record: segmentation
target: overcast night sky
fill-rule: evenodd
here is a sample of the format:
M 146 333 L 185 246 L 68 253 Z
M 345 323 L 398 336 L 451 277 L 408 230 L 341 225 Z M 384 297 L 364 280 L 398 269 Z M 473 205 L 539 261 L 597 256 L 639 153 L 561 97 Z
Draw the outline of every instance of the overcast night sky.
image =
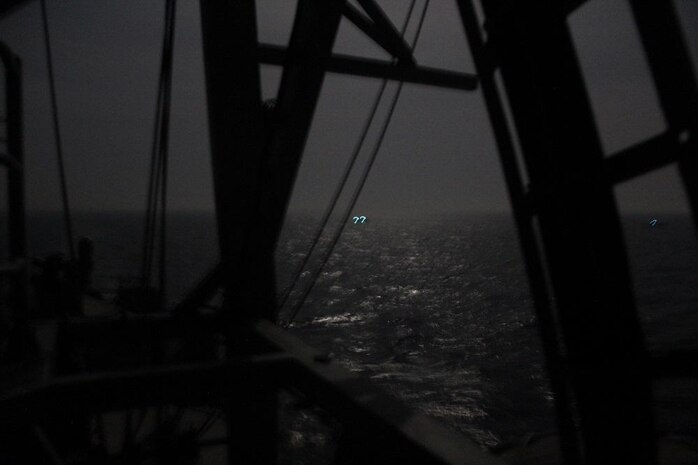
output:
M 75 210 L 142 210 L 144 206 L 164 12 L 163 0 L 48 0 L 57 87 L 71 201 Z M 406 84 L 387 138 L 356 209 L 367 215 L 417 215 L 442 212 L 507 211 L 509 207 L 499 163 L 480 92 L 466 93 Z M 609 154 L 662 131 L 665 127 L 625 0 L 598 0 L 590 2 L 570 19 L 605 150 Z M 170 206 L 174 210 L 211 210 L 212 199 L 198 1 L 178 1 L 172 117 Z M 294 194 L 292 208 L 322 210 L 352 150 L 380 81 L 331 75 L 327 76 Z M 36 211 L 60 208 L 50 115 L 48 86 L 38 1 L 30 2 L 0 21 L 0 38 L 24 59 L 25 140 L 28 208 Z M 432 0 L 415 56 L 421 64 L 465 71 L 474 71 L 453 0 Z M 624 211 L 686 211 L 686 202 L 674 167 L 620 186 L 617 190 L 619 204 Z M 296 2 L 291 0 L 258 0 L 260 41 L 282 44 L 287 42 Z M 373 58 L 386 56 L 344 19 L 334 51 Z M 698 0 L 675 1 L 694 60 L 698 64 Z M 399 26 L 404 18 L 408 0 L 383 0 L 379 2 Z M 272 97 L 279 79 L 279 67 L 262 67 L 264 98 Z

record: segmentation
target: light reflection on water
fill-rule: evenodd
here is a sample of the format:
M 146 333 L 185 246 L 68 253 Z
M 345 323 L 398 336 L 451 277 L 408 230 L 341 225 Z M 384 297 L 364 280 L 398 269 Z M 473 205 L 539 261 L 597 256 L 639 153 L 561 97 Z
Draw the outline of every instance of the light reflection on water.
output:
M 421 411 L 441 419 L 488 446 L 518 439 L 529 433 L 554 430 L 553 399 L 544 369 L 537 328 L 515 233 L 509 217 L 491 216 L 416 222 L 404 220 L 382 221 L 376 218 L 361 228 L 348 228 L 301 313 L 293 331 L 311 343 L 333 353 L 348 368 L 367 377 Z M 698 279 L 698 250 L 688 218 L 672 218 L 675 229 L 649 230 L 644 219 L 629 217 L 624 221 L 639 309 L 651 348 L 696 343 L 698 297 L 689 283 Z M 697 429 L 678 404 L 661 403 L 660 426 L 666 430 L 689 432 Z M 694 401 L 682 396 L 681 405 Z M 292 250 L 280 249 L 280 257 Z M 310 225 L 295 224 L 299 230 Z M 283 260 L 279 277 L 283 280 Z
M 509 216 L 475 216 L 437 220 L 385 220 L 372 216 L 371 221 L 347 230 L 291 330 L 322 350 L 333 353 L 347 368 L 369 378 L 414 407 L 447 422 L 484 444 L 492 445 L 534 432 L 553 429 L 552 398 L 543 369 L 536 326 L 516 236 Z M 698 321 L 696 286 L 698 279 L 698 250 L 689 217 L 663 217 L 664 226 L 651 228 L 644 217 L 626 217 L 624 225 L 638 304 L 650 349 L 696 348 Z M 95 286 L 108 294 L 125 277 L 138 276 L 141 249 L 142 215 L 100 214 L 76 217 L 76 234 L 91 236 L 95 242 Z M 216 260 L 217 240 L 212 215 L 171 215 L 168 236 L 168 296 L 172 302 L 181 296 Z M 678 392 L 671 386 L 659 390 L 660 427 L 667 431 L 698 433 L 695 414 L 695 389 Z M 293 271 L 306 252 L 314 226 L 312 220 L 290 220 L 277 249 L 278 287 L 284 290 Z M 29 217 L 30 248 L 35 257 L 63 247 L 60 215 Z
M 459 221 L 444 222 L 384 221 L 375 219 L 359 228 L 348 228 L 309 297 L 292 330 L 312 344 L 331 352 L 350 370 L 362 374 L 411 405 L 460 429 L 483 444 L 492 445 L 526 431 L 547 430 L 554 427 L 546 379 L 539 375 L 541 367 L 534 322 L 514 232 L 504 217 L 465 226 Z M 495 411 L 505 409 L 498 398 L 517 396 L 516 403 L 527 407 L 514 428 L 508 419 L 500 418 Z M 278 250 L 280 255 L 292 256 L 302 243 L 295 241 Z M 309 226 L 299 222 L 297 233 Z M 516 351 L 509 345 L 516 340 Z

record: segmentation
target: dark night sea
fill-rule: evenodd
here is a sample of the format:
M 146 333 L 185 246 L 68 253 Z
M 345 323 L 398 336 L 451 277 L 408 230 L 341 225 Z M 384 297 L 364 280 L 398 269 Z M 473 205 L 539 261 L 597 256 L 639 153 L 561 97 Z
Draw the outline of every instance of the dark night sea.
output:
M 503 215 L 465 215 L 430 219 L 386 219 L 370 217 L 365 224 L 350 224 L 290 330 L 310 343 L 329 352 L 348 369 L 368 378 L 417 409 L 452 425 L 486 447 L 512 442 L 530 433 L 555 430 L 551 392 L 544 372 L 535 318 L 516 234 L 511 218 Z M 638 305 L 651 351 L 698 347 L 698 248 L 689 217 L 656 214 L 652 216 L 627 216 L 623 221 Z M 141 255 L 142 216 L 130 214 L 77 214 L 76 234 L 94 239 L 96 260 L 94 284 L 107 295 L 137 276 Z M 217 245 L 214 219 L 210 214 L 175 214 L 169 217 L 168 260 L 168 299 L 174 303 L 215 260 Z M 698 410 L 692 385 L 675 382 L 656 385 L 659 430 L 664 434 L 698 438 Z M 299 216 L 289 218 L 277 251 L 278 287 L 285 290 L 293 273 L 309 246 L 317 219 Z M 29 222 L 31 252 L 38 256 L 62 248 L 61 223 L 56 215 L 34 215 Z M 653 218 L 660 220 L 654 228 L 648 222 Z

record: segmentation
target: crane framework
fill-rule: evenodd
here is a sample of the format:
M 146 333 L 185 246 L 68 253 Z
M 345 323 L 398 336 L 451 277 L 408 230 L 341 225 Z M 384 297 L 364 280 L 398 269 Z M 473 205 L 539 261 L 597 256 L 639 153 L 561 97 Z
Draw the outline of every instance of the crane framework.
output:
M 419 66 L 407 44 L 374 0 L 358 0 L 359 8 L 343 0 L 299 0 L 291 37 L 287 48 L 258 42 L 254 1 L 200 0 L 213 172 L 221 261 L 170 315 L 137 317 L 115 321 L 78 319 L 42 326 L 49 342 L 39 375 L 0 396 L 2 424 L 11 425 L 19 445 L 31 449 L 33 440 L 57 464 L 65 444 L 78 444 L 84 434 L 82 419 L 99 412 L 167 405 L 216 405 L 226 414 L 227 434 L 220 442 L 227 447 L 229 463 L 277 463 L 278 390 L 290 390 L 323 407 L 345 426 L 344 444 L 334 463 L 501 463 L 467 440 L 423 416 L 408 412 L 402 405 L 336 365 L 271 323 L 276 312 L 273 255 L 325 74 L 340 73 L 472 91 L 481 89 L 493 128 L 534 299 L 548 372 L 555 395 L 562 455 L 567 464 L 657 464 L 651 383 L 655 377 L 696 376 L 696 353 L 647 354 L 637 315 L 613 186 L 671 164 L 677 163 L 694 216 L 698 205 L 697 162 L 698 90 L 672 2 L 629 0 L 667 126 L 667 131 L 613 155 L 603 153 L 566 17 L 586 2 L 487 0 L 477 12 L 471 0 L 455 0 L 478 74 L 459 73 Z M 13 318 L 18 328 L 28 327 L 22 186 L 20 75 L 19 60 L 3 46 L 0 50 L 8 79 L 8 147 L 0 160 L 9 172 L 12 262 L 0 271 L 13 279 Z M 349 20 L 395 58 L 392 62 L 337 55 L 331 51 L 342 16 Z M 272 128 L 265 124 L 260 88 L 260 63 L 283 66 Z M 224 305 L 212 315 L 198 311 L 217 288 L 224 289 Z M 115 363 L 110 355 L 120 347 L 130 347 L 129 363 Z M 192 350 L 214 340 L 220 340 L 225 353 Z M 74 419 L 55 432 L 48 426 L 68 414 Z M 1 16 L 23 2 L 16 0 L 0 7 Z M 174 356 L 162 348 L 167 344 L 183 348 Z

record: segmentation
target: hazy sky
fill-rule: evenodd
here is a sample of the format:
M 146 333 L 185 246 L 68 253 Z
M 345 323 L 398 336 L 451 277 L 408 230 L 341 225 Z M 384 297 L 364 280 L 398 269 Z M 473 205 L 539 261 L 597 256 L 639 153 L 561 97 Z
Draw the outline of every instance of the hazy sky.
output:
M 144 203 L 162 33 L 163 0 L 48 0 L 58 94 L 71 201 L 76 210 L 143 210 Z M 509 210 L 502 176 L 481 95 L 406 84 L 389 133 L 356 209 L 364 214 L 417 215 L 447 211 Z M 593 0 L 570 18 L 605 149 L 610 154 L 665 129 L 626 2 L 622 0 Z M 213 207 L 204 92 L 198 1 L 179 0 L 177 17 L 171 147 L 171 206 L 173 210 L 205 210 Z M 327 76 L 292 201 L 292 208 L 322 210 L 354 146 L 379 81 L 332 75 Z M 0 21 L 0 38 L 22 57 L 24 66 L 25 138 L 28 207 L 32 209 L 59 209 L 56 167 L 49 110 L 48 87 L 38 1 L 30 2 Z M 415 56 L 421 64 L 472 72 L 473 68 L 453 0 L 432 0 Z M 673 167 L 618 187 L 618 202 L 625 211 L 683 211 L 687 206 Z M 295 4 L 293 0 L 258 0 L 260 40 L 285 45 L 289 35 Z M 363 56 L 384 57 L 384 53 L 344 20 L 334 51 Z M 676 0 L 694 62 L 698 64 L 698 1 Z M 265 99 L 273 96 L 279 77 L 279 67 L 262 67 Z M 379 1 L 398 25 L 404 18 L 407 0 L 383 0 Z

